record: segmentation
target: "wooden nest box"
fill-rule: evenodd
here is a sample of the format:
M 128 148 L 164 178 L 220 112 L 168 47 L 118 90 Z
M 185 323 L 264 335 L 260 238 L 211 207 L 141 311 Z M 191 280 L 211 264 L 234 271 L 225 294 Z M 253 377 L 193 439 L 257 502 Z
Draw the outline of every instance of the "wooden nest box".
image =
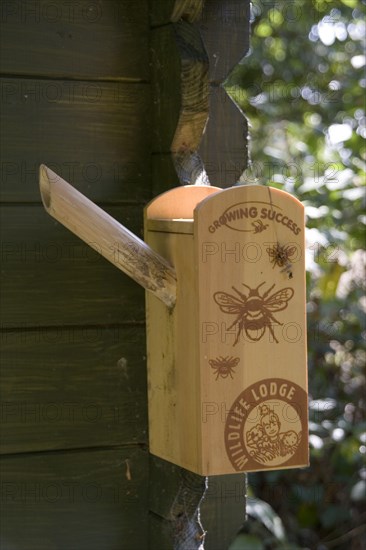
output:
M 147 244 L 170 262 L 177 274 L 177 297 L 175 307 L 169 310 L 157 297 L 147 293 L 147 331 L 150 452 L 201 475 L 208 475 L 303 466 L 308 464 L 307 419 L 307 389 L 304 242 L 304 210 L 302 204 L 289 194 L 276 189 L 262 186 L 239 186 L 224 190 L 216 188 L 191 186 L 174 189 L 153 200 L 145 210 L 145 239 Z
M 176 188 L 157 197 L 145 209 L 145 243 L 131 233 L 44 166 L 41 170 L 41 190 L 45 207 L 56 218 L 146 288 L 149 425 L 150 453 L 203 476 L 307 466 L 308 460 L 306 334 L 304 246 L 304 207 L 299 201 L 287 193 L 270 187 L 255 185 L 233 187 L 225 190 L 207 186 L 189 186 Z

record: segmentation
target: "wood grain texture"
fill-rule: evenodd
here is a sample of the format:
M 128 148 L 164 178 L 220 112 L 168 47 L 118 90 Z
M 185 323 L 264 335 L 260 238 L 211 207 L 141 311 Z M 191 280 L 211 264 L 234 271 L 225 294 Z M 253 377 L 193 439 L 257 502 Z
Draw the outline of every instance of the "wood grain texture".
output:
M 204 538 L 204 533 L 199 521 L 199 508 L 205 491 L 206 483 L 204 478 L 151 455 L 150 459 L 149 498 L 149 507 L 152 514 L 150 518 L 150 527 L 152 536 L 158 532 L 163 543 L 162 548 L 175 548 L 179 550 L 198 550 Z M 161 547 L 152 545 L 151 548 L 159 548 Z M 170 539 L 170 547 L 167 545 Z M 160 492 L 156 489 L 160 487 Z
M 220 550 L 228 548 L 244 521 L 245 511 L 245 476 L 217 476 L 205 478 L 187 471 L 157 457 L 150 456 L 149 505 L 152 514 L 149 519 L 151 537 L 156 537 L 162 546 L 152 544 L 152 548 L 171 548 L 168 541 L 173 539 L 176 543 L 175 547 L 193 550 L 199 548 L 204 539 L 204 548 L 208 550 Z M 198 510 L 200 517 L 201 527 L 198 521 Z M 205 533 L 203 538 L 202 526 Z
M 146 245 L 144 241 L 116 220 L 55 173 L 44 165 L 40 166 L 40 190 L 44 207 L 48 214 L 54 218 L 129 277 L 148 291 L 153 293 L 170 308 L 174 307 L 176 292 L 176 278 L 174 269 L 169 265 L 167 261 Z
M 223 84 L 230 72 L 248 50 L 249 20 L 249 3 L 241 0 L 230 0 L 223 2 L 216 0 L 206 0 L 197 25 L 182 21 L 176 25 L 167 25 L 155 30 L 152 48 L 153 81 L 155 92 L 155 109 L 154 127 L 158 129 L 154 136 L 154 151 L 161 153 L 172 152 L 172 161 L 181 184 L 209 184 L 228 187 L 237 183 L 247 164 L 247 126 L 243 115 L 224 90 Z M 209 97 L 209 118 L 207 103 Z M 174 75 L 169 80 L 166 75 Z
M 106 79 L 122 79 L 145 80 L 149 79 L 148 40 L 148 0 L 139 0 L 138 9 L 134 0 L 104 0 L 100 2 L 51 2 L 44 0 L 14 2 L 9 0 L 2 2 L 2 27 L 0 48 L 1 54 L 1 72 L 13 75 L 22 75 L 101 80 Z
M 153 296 L 146 296 L 148 365 L 149 423 L 149 440 L 151 453 L 193 472 L 202 474 L 199 426 L 200 422 L 199 373 L 197 366 L 197 347 L 195 343 L 199 332 L 198 319 L 195 313 L 197 298 L 195 274 L 197 267 L 194 255 L 193 219 L 193 209 L 202 199 L 217 192 L 215 188 L 200 186 L 186 186 L 172 190 L 152 201 L 145 210 L 145 240 L 149 245 L 172 263 L 179 274 L 177 286 L 177 300 L 175 308 L 171 312 Z M 184 233 L 179 226 L 183 223 L 185 227 Z
M 304 212 L 302 204 L 286 192 L 262 186 L 242 186 L 213 193 L 196 205 L 193 222 L 188 220 L 193 216 L 184 206 L 183 192 L 195 193 L 213 188 L 192 186 L 172 190 L 150 204 L 146 212 L 146 241 L 171 262 L 177 273 L 177 301 L 174 311 L 170 312 L 152 296 L 147 297 L 149 428 L 150 449 L 153 454 L 198 474 L 211 476 L 250 471 L 305 466 L 308 460 L 307 429 L 307 395 L 304 242 Z M 277 260 L 272 247 L 279 245 L 289 252 L 291 260 Z M 150 218 L 159 218 L 159 204 L 162 218 L 178 218 L 167 222 Z M 268 418 L 275 426 L 274 433 L 268 427 Z
M 203 11 L 198 24 L 209 60 L 209 74 L 210 82 L 222 83 L 247 52 L 249 45 L 249 23 L 250 19 L 249 14 L 250 3 L 246 0 L 206 0 L 204 3 Z
M 5 206 L 1 208 L 2 232 L 2 271 L 1 298 L 2 310 L 1 315 L 3 327 L 59 326 L 64 325 L 95 325 L 125 322 L 144 322 L 143 290 L 126 275 L 122 273 L 89 247 L 48 216 L 42 206 Z M 118 207 L 107 207 L 106 211 L 136 234 L 140 233 L 142 224 L 140 207 L 127 205 Z
M 210 550 L 218 550 L 227 549 L 234 540 L 245 519 L 245 477 L 236 475 L 224 475 L 222 476 L 214 476 L 208 477 L 207 489 L 200 508 L 200 516 L 202 524 L 206 532 L 205 541 L 205 549 Z
M 249 15 L 250 3 L 242 0 L 207 0 L 204 5 L 202 16 L 198 23 L 209 60 L 210 101 L 208 122 L 198 152 L 203 162 L 210 184 L 222 187 L 229 187 L 237 183 L 247 164 L 248 157 L 247 148 L 247 125 L 243 114 L 227 94 L 224 87 L 225 81 L 232 70 L 247 52 L 249 47 Z
M 208 93 L 207 80 L 208 62 L 199 33 L 195 27 L 185 22 L 181 22 L 163 27 L 152 32 L 152 62 L 154 97 L 154 152 L 174 152 L 197 149 L 207 116 L 208 106 Z
M 1 201 L 39 202 L 38 171 L 40 163 L 45 163 L 65 179 L 74 182 L 76 187 L 95 201 L 119 202 L 127 199 L 132 202 L 146 200 L 149 196 L 150 163 L 146 160 L 150 153 L 150 88 L 149 84 L 104 83 L 100 82 L 4 78 L 0 80 L 1 92 L 1 149 L 2 153 L 1 168 Z
M 168 25 L 153 31 L 152 50 L 152 57 L 154 97 L 154 123 L 153 148 L 156 153 L 172 152 L 171 161 L 182 184 L 195 183 L 199 178 L 204 179 L 201 175 L 203 171 L 203 166 L 196 152 L 202 137 L 208 114 L 208 60 L 197 27 L 181 19 L 179 23 Z
M 282 469 L 307 466 L 308 462 L 306 308 L 305 275 L 304 206 L 290 194 L 269 187 L 252 185 L 232 188 L 213 195 L 198 205 L 195 212 L 195 236 L 198 265 L 197 299 L 200 334 L 197 342 L 201 375 L 200 398 L 202 406 L 201 428 L 202 461 L 205 471 L 213 474 Z M 275 253 L 277 246 L 288 252 L 288 258 L 284 260 Z
M 225 188 L 236 184 L 247 165 L 248 157 L 248 135 L 247 122 L 243 114 L 231 99 L 222 86 L 210 86 L 210 114 L 198 152 L 204 163 L 205 169 L 211 184 Z
M 9 550 L 24 548 L 28 550 L 54 550 L 63 549 L 94 550 L 108 550 L 115 549 L 138 550 L 149 547 L 147 524 L 147 493 L 146 489 L 148 465 L 147 453 L 136 447 L 122 447 L 118 449 L 50 453 L 10 456 L 1 458 L 2 482 L 2 527 L 0 546 Z
M 24 331 L 7 331 L 0 334 L 2 352 L 1 379 L 1 431 L 0 454 L 23 453 L 35 451 L 94 447 L 147 442 L 147 412 L 145 378 L 145 333 L 143 327 L 128 327 L 120 325 L 111 327 L 60 327 L 53 329 L 40 327 Z
M 201 17 L 204 0 L 155 0 L 151 3 L 150 16 L 151 26 L 157 26 L 169 23 L 170 22 L 176 22 L 182 19 L 191 22 L 197 21 Z

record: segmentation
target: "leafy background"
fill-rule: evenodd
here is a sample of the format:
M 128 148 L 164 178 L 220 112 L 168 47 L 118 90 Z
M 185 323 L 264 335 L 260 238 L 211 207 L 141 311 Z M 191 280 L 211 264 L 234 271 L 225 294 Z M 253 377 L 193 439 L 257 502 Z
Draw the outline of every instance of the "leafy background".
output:
M 366 262 L 365 239 L 365 120 L 365 3 L 354 0 L 255 0 L 252 5 L 252 27 L 251 50 L 229 77 L 225 87 L 249 119 L 251 164 L 243 176 L 243 183 L 267 183 L 294 194 L 305 204 L 307 219 L 306 258 L 307 262 L 309 403 L 311 463 L 310 468 L 248 474 L 247 522 L 229 550 L 252 549 L 331 549 L 364 550 L 366 546 L 366 481 L 365 362 Z

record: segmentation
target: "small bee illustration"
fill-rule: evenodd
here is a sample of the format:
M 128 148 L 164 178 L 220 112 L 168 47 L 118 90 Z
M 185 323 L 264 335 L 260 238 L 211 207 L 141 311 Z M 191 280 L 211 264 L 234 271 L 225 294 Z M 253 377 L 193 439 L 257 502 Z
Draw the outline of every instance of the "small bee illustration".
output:
M 293 279 L 292 266 L 290 260 L 291 256 L 292 258 L 296 252 L 296 246 L 290 245 L 281 245 L 277 242 L 273 247 L 265 249 L 267 252 L 270 258 L 271 263 L 273 264 L 273 268 L 277 265 L 278 267 L 282 267 L 281 273 L 285 272 L 289 275 L 289 279 Z
M 234 343 L 234 347 L 239 341 L 240 335 L 243 331 L 251 341 L 259 341 L 263 336 L 267 328 L 277 344 L 278 342 L 273 330 L 272 324 L 284 325 L 273 316 L 272 312 L 277 312 L 286 309 L 289 301 L 294 296 L 294 290 L 288 287 L 277 291 L 273 294 L 268 296 L 276 284 L 274 284 L 261 296 L 258 289 L 267 283 L 263 282 L 253 289 L 243 283 L 241 284 L 250 290 L 247 296 L 232 286 L 233 290 L 239 295 L 237 296 L 222 291 L 214 293 L 213 297 L 222 312 L 232 315 L 236 315 L 235 319 L 228 330 L 235 326 L 237 327 L 237 335 Z
M 254 228 L 254 234 L 263 232 L 265 230 L 268 228 L 268 224 L 264 225 L 262 221 L 258 219 L 259 220 L 256 220 L 251 224 Z
M 240 361 L 240 357 L 224 357 L 220 356 L 215 359 L 209 359 L 209 363 L 212 369 L 214 369 L 214 374 L 216 374 L 216 381 L 219 377 L 226 378 L 229 376 L 233 379 L 233 375 L 234 369 Z

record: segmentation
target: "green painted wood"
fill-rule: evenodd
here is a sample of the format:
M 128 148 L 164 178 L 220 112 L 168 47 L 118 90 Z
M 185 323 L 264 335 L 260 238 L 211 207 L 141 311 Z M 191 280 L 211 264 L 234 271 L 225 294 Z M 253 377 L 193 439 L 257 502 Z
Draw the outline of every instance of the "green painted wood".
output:
M 179 179 L 173 163 L 172 157 L 170 153 L 160 154 L 159 153 L 152 156 L 152 167 L 153 195 L 155 197 L 164 192 L 180 185 Z
M 132 202 L 146 200 L 150 197 L 150 166 L 149 157 L 151 145 L 150 137 L 151 131 L 151 92 L 149 84 L 30 79 L 18 78 L 1 78 L 0 82 L 1 90 L 1 144 L 1 201 L 39 202 L 38 173 L 40 163 L 44 163 L 94 201 L 120 202 L 127 199 Z
M 11 205 L 0 208 L 1 230 L 1 255 L 2 263 L 0 293 L 1 307 L 1 324 L 3 328 L 75 325 L 97 325 L 144 322 L 144 290 L 140 286 L 48 215 L 42 206 L 20 206 Z M 141 236 L 142 228 L 142 209 L 135 206 L 104 207 L 107 212 L 135 233 Z
M 109 0 L 95 1 L 81 0 L 77 2 L 51 2 L 47 0 L 16 1 L 4 0 L 2 4 L 2 27 L 0 47 L 1 55 L 0 62 L 1 72 L 13 75 L 22 75 L 85 79 L 130 79 L 147 80 L 149 76 L 148 41 L 148 0 L 139 0 L 137 9 L 136 0 Z
M 205 492 L 205 478 L 159 458 L 151 455 L 149 471 L 149 493 L 150 525 L 151 535 L 156 537 L 160 534 L 163 548 L 168 547 L 168 540 L 174 550 L 199 550 L 204 532 L 199 523 L 199 506 Z
M 200 511 L 202 524 L 206 532 L 205 543 L 205 550 L 219 550 L 228 549 L 245 521 L 245 492 L 246 488 L 245 475 L 241 474 L 232 474 L 234 475 L 213 476 L 208 478 L 207 489 Z
M 208 62 L 198 30 L 192 25 L 184 21 L 180 21 L 154 30 L 151 34 L 152 76 L 154 100 L 153 127 L 153 152 L 166 153 L 172 151 L 176 152 L 189 150 L 193 152 L 197 148 L 201 138 L 207 116 L 208 104 L 208 89 L 205 85 L 207 80 Z
M 245 476 L 240 474 L 207 477 L 207 479 L 187 471 L 156 457 L 150 456 L 150 479 L 149 504 L 151 515 L 149 519 L 152 537 L 160 537 L 161 542 L 173 540 L 177 550 L 182 550 L 199 548 L 202 541 L 201 537 L 205 531 L 204 550 L 225 550 L 232 543 L 245 520 Z M 198 511 L 203 531 L 198 524 Z
M 0 547 L 5 550 L 140 550 L 148 548 L 147 480 L 148 466 L 147 453 L 137 447 L 124 447 L 107 450 L 90 450 L 71 452 L 45 453 L 9 456 L 1 458 L 2 519 L 0 541 Z
M 203 0 L 154 0 L 151 2 L 150 13 L 151 26 L 157 26 L 169 23 L 170 22 L 176 22 L 182 19 L 191 22 L 197 21 L 200 17 L 202 13 L 203 4 Z
M 149 549 L 152 550 L 158 549 L 161 550 L 172 550 L 172 527 L 171 522 L 160 517 L 150 512 L 148 522 L 149 520 Z
M 146 445 L 147 437 L 146 368 L 145 332 L 142 327 L 131 327 L 121 325 L 110 327 L 61 327 L 53 329 L 43 328 L 25 331 L 8 331 L 0 333 L 1 350 L 0 385 L 0 453 L 20 453 L 49 450 L 80 448 L 137 443 Z
M 210 66 L 210 81 L 218 83 L 224 81 L 232 70 L 241 60 L 247 52 L 249 48 L 250 2 L 245 0 L 205 0 L 202 14 L 198 24 L 205 46 L 209 60 Z
M 222 187 L 229 187 L 236 184 L 247 165 L 248 159 L 248 134 L 247 122 L 241 111 L 231 99 L 224 89 L 225 82 L 233 68 L 237 65 L 249 49 L 249 37 L 250 3 L 242 0 L 206 0 L 199 26 L 209 60 L 210 100 L 210 113 L 204 135 L 199 147 L 199 154 L 203 161 L 211 185 Z
M 210 111 L 213 115 L 209 117 L 202 141 L 199 148 L 199 153 L 203 160 L 211 185 L 226 188 L 235 185 L 239 180 L 241 175 L 247 166 L 248 158 L 248 125 L 246 119 L 222 86 L 211 86 L 210 95 Z

